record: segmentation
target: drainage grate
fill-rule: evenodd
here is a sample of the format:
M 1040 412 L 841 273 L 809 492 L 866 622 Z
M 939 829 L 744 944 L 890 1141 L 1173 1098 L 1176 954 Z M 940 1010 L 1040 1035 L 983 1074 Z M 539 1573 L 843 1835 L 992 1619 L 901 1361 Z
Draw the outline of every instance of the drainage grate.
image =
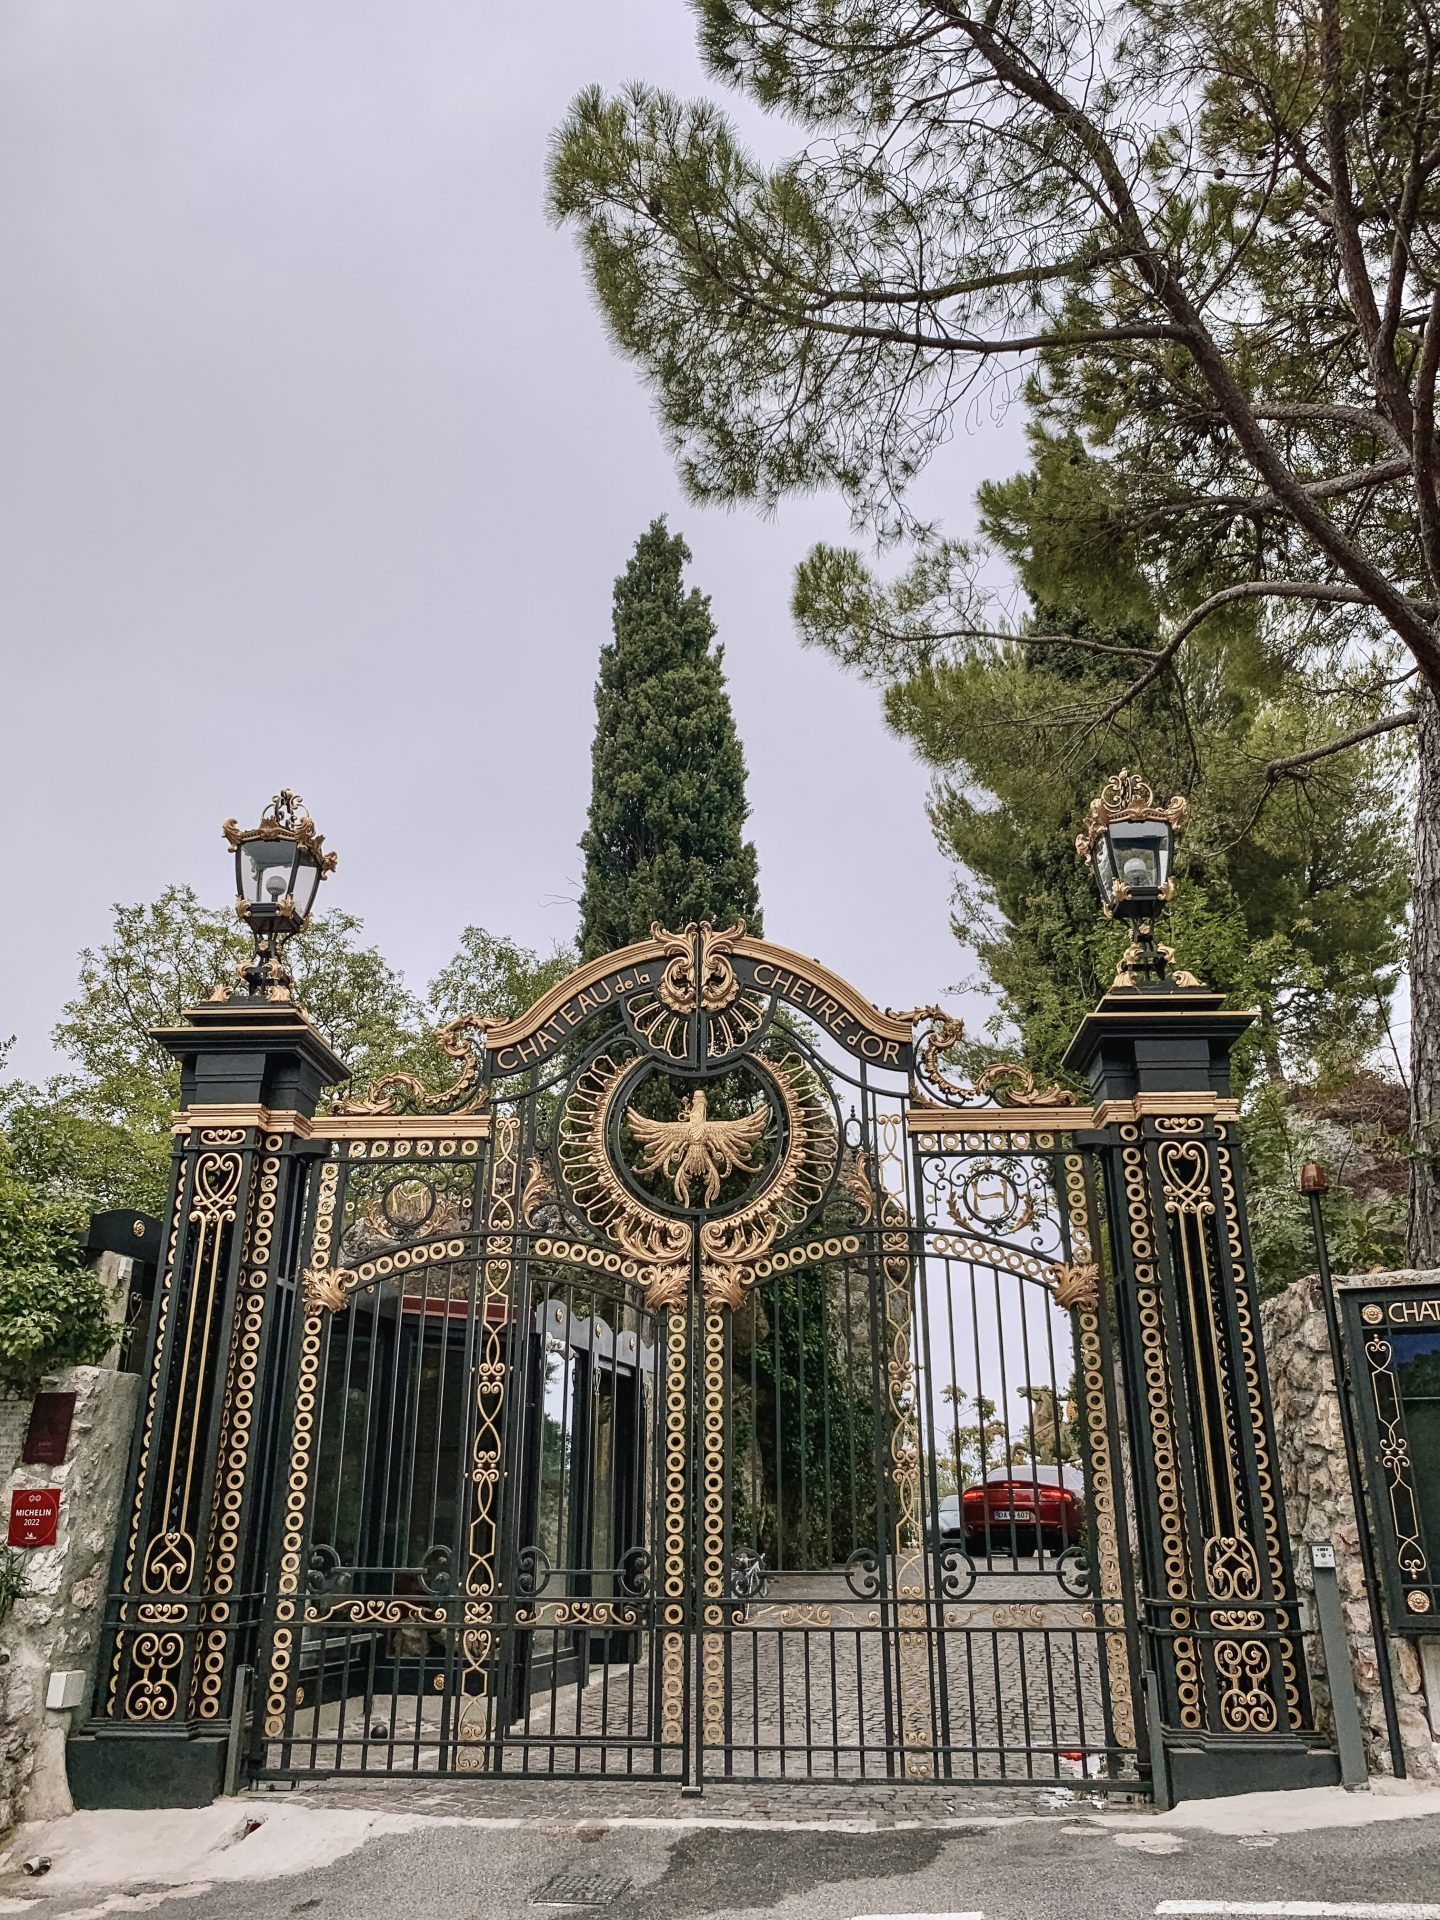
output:
M 608 1905 L 629 1888 L 630 1878 L 605 1874 L 562 1871 L 530 1895 L 530 1904 L 540 1906 L 583 1906 L 596 1907 Z

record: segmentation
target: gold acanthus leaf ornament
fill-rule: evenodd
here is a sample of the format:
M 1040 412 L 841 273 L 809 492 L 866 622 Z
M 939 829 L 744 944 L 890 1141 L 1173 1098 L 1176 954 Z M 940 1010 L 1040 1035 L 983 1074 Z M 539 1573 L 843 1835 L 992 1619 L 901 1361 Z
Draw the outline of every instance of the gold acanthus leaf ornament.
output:
M 1097 1307 L 1099 1299 L 1099 1266 L 1094 1263 L 1072 1264 L 1063 1262 L 1052 1271 L 1051 1290 L 1056 1304 L 1063 1309 L 1092 1310 Z
M 658 989 L 660 1001 L 673 1012 L 685 1014 L 698 1010 L 714 1015 L 729 1006 L 740 989 L 731 959 L 734 943 L 745 935 L 745 922 L 741 920 L 728 927 L 718 930 L 709 921 L 691 922 L 678 934 L 652 922 L 651 937 L 661 944 L 668 958 Z M 699 947 L 699 964 L 697 970 L 695 953 L 697 939 Z
M 533 1225 L 536 1214 L 542 1205 L 554 1199 L 554 1188 L 548 1171 L 539 1155 L 531 1155 L 525 1163 L 525 1181 L 521 1199 L 520 1214 L 522 1222 L 528 1226 Z
M 350 1293 L 358 1277 L 351 1269 L 310 1268 L 305 1270 L 301 1277 L 305 1306 L 309 1314 L 324 1312 L 339 1314 L 348 1311 Z
M 756 1172 L 751 1157 L 766 1127 L 770 1109 L 763 1105 L 734 1120 L 715 1120 L 708 1118 L 704 1089 L 697 1089 L 686 1101 L 676 1121 L 654 1120 L 629 1107 L 624 1117 L 646 1152 L 635 1170 L 642 1175 L 658 1171 L 671 1180 L 676 1205 L 687 1208 L 691 1205 L 691 1181 L 703 1181 L 703 1204 L 709 1208 L 718 1197 L 723 1179 L 734 1171 Z

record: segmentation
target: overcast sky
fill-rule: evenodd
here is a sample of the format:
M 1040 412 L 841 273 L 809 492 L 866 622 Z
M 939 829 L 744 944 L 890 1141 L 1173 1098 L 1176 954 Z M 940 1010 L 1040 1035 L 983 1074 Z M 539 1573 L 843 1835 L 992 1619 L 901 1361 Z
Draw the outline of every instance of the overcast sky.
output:
M 770 522 L 685 502 L 635 372 L 610 350 L 568 237 L 543 217 L 546 141 L 581 85 L 639 76 L 692 93 L 707 90 L 683 0 L 555 0 L 543 7 L 414 0 L 4 0 L 0 13 L 0 614 L 5 670 L 0 772 L 12 865 L 0 980 L 0 1035 L 17 1034 L 13 1069 L 40 1074 L 80 946 L 104 939 L 111 909 L 184 879 L 218 907 L 234 892 L 220 820 L 251 821 L 278 785 L 298 787 L 341 860 L 324 899 L 362 915 L 368 934 L 418 987 L 446 961 L 467 921 L 543 947 L 574 932 L 598 649 L 608 636 L 611 585 L 638 533 L 661 511 L 693 546 L 692 582 L 712 596 L 746 755 L 768 935 L 819 956 L 883 1004 L 934 1000 L 972 967 L 948 928 L 950 877 L 923 814 L 927 775 L 883 728 L 875 696 L 796 643 L 786 611 L 793 565 L 814 539 L 848 537 L 837 500 L 801 501 Z M 959 530 L 979 478 L 1020 464 L 1019 421 L 962 435 L 927 479 L 927 499 Z

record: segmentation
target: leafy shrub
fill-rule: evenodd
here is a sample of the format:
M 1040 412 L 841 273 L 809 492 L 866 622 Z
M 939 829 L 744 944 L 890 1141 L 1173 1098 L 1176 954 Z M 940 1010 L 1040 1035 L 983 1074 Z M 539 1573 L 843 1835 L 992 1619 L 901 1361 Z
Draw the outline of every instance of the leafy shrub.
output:
M 60 1366 L 97 1363 L 116 1341 L 117 1331 L 111 1320 L 111 1296 L 108 1288 L 91 1270 L 37 1264 L 0 1270 L 0 1388 L 15 1393 L 33 1392 L 43 1374 Z

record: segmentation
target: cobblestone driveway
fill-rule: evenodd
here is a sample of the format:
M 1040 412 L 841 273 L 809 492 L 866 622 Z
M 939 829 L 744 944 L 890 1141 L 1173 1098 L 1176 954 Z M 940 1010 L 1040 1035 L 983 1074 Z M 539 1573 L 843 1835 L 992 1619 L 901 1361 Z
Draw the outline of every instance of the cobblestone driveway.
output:
M 1087 1605 L 1057 1597 L 1054 1581 L 1022 1571 L 985 1576 L 965 1601 L 945 1605 L 940 1634 L 883 1630 L 874 1604 L 855 1600 L 834 1575 L 774 1580 L 765 1600 L 736 1611 L 729 1627 L 701 1642 L 716 1678 L 707 1725 L 706 1777 L 851 1781 L 925 1777 L 933 1767 L 947 1781 L 1078 1780 L 1104 1766 L 1103 1649 Z M 507 1737 L 500 1765 L 506 1773 L 679 1777 L 683 1756 L 654 1746 L 651 1668 L 643 1661 L 594 1665 L 587 1684 L 535 1694 Z M 340 1770 L 433 1772 L 449 1762 L 440 1697 L 385 1694 L 364 1702 L 354 1697 L 319 1707 L 303 1730 L 310 1737 L 291 1763 Z M 1129 1756 L 1117 1771 L 1134 1774 Z

